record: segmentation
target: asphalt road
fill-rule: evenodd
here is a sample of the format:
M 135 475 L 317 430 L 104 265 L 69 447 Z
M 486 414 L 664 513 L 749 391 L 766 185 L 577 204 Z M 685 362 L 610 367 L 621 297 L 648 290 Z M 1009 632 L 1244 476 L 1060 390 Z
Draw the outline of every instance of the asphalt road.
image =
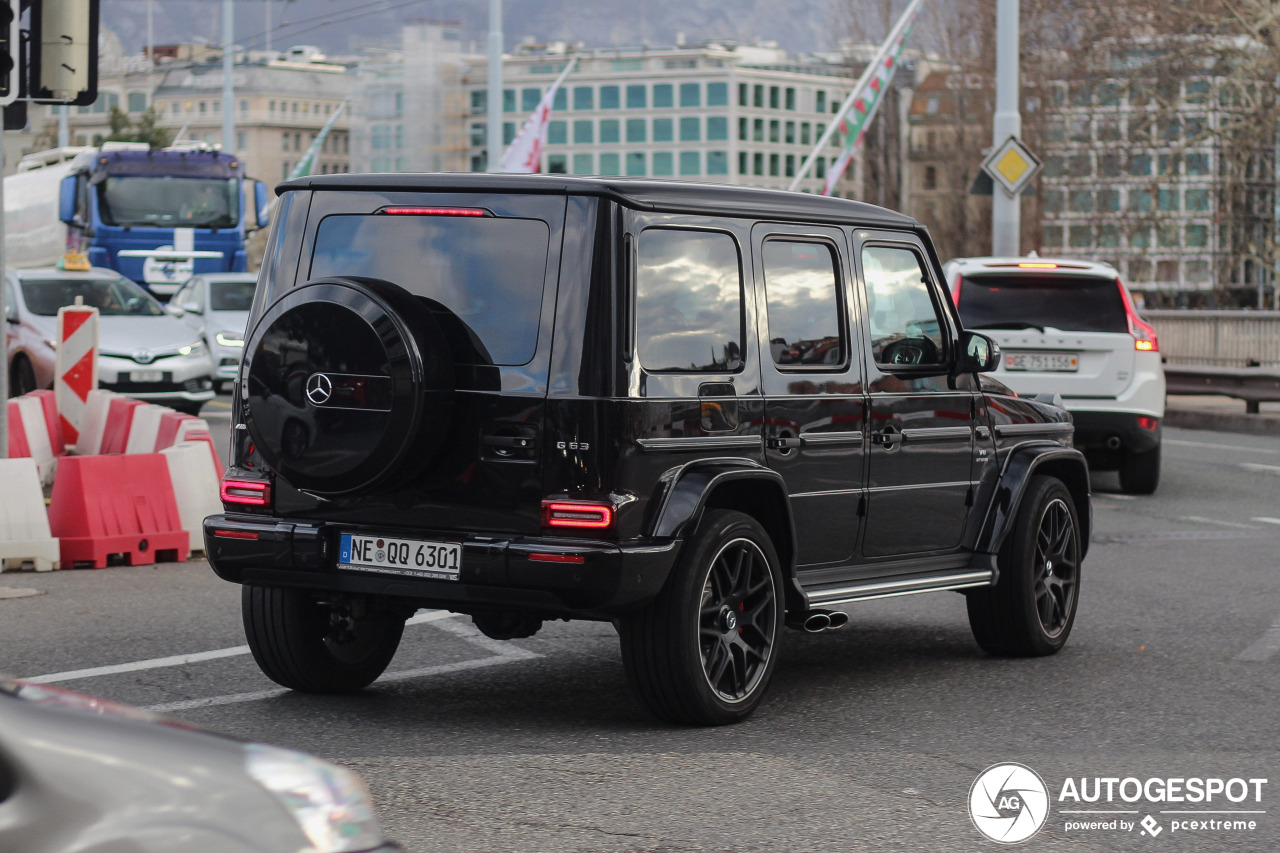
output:
M 847 629 L 813 636 L 789 631 L 769 697 L 753 719 L 734 727 L 696 731 L 657 724 L 628 696 L 614 630 L 605 624 L 554 623 L 532 638 L 507 644 L 482 638 L 464 617 L 421 612 L 383 680 L 358 696 L 330 698 L 284 693 L 261 675 L 243 647 L 237 588 L 215 579 L 203 562 L 0 576 L 0 586 L 38 589 L 43 595 L 0 600 L 0 670 L 160 710 L 212 730 L 315 752 L 358 769 L 371 784 L 387 833 L 413 851 L 953 851 L 997 850 L 968 817 L 969 790 L 985 767 L 1019 761 L 1043 777 L 1051 802 L 1046 826 L 1020 849 L 1031 851 L 1272 851 L 1280 842 L 1280 438 L 1166 430 L 1164 481 L 1153 498 L 1121 496 L 1113 474 L 1095 477 L 1095 535 L 1084 569 L 1079 616 L 1069 646 L 1051 659 L 1009 660 L 985 657 L 970 638 L 961 595 L 943 593 L 854 605 Z M 1081 802 L 1059 799 L 1067 780 L 1264 779 L 1259 801 L 1232 802 L 1220 793 L 1212 803 Z M 1158 831 L 1066 828 L 1068 821 L 1140 821 L 1150 815 Z M 1173 822 L 1254 820 L 1253 830 L 1188 829 Z

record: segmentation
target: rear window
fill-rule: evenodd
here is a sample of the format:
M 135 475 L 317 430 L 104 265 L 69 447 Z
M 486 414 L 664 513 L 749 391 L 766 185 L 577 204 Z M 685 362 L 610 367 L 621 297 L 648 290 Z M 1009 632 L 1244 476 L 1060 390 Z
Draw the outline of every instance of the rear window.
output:
M 335 215 L 324 218 L 317 231 L 310 277 L 361 276 L 386 280 L 436 304 L 431 307 L 464 325 L 475 357 L 482 363 L 517 366 L 531 361 L 536 347 L 550 230 L 541 220 L 486 217 L 395 215 Z
M 1114 279 L 1091 276 L 1015 274 L 964 276 L 959 289 L 958 309 L 965 329 L 992 329 L 1054 328 L 1066 331 L 1093 332 L 1128 332 L 1128 324 L 1122 296 Z
M 210 306 L 211 310 L 230 311 L 248 311 L 251 306 L 256 286 L 256 281 L 211 281 L 209 285 L 210 289 Z

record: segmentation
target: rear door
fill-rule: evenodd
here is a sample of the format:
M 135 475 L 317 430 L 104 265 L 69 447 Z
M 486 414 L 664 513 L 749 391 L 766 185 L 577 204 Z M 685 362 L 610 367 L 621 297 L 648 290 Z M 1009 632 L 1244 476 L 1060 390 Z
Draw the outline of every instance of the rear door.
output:
M 998 377 L 1020 394 L 1057 393 L 1066 398 L 1113 398 L 1129 387 L 1135 366 L 1135 353 L 1119 286 L 1114 277 L 1050 271 L 1021 271 L 966 275 L 959 283 L 958 306 L 964 327 L 992 335 L 1003 351 Z
M 796 531 L 797 566 L 801 570 L 846 565 L 853 561 L 860 522 L 859 503 L 863 495 L 865 400 L 858 349 L 860 342 L 850 323 L 850 271 L 842 248 L 845 241 L 839 229 L 759 223 L 753 231 L 753 241 L 762 386 L 765 398 L 766 461 L 784 477 L 791 500 Z

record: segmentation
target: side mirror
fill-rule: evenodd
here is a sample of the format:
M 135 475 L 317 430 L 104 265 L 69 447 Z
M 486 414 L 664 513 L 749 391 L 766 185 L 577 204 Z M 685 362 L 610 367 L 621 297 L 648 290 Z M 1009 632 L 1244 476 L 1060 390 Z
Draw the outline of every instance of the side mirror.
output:
M 69 224 L 74 224 L 76 217 L 76 188 L 77 177 L 72 174 L 61 179 L 59 190 L 59 221 Z
M 164 310 L 171 315 L 179 318 L 185 315 L 185 310 L 180 306 L 170 302 L 164 304 Z
M 255 180 L 254 185 L 255 201 L 256 223 L 259 228 L 264 228 L 269 225 L 270 217 L 268 193 L 268 187 L 264 182 Z
M 1000 362 L 1000 352 L 998 344 L 991 338 L 978 332 L 965 331 L 961 332 L 961 354 L 958 367 L 958 373 L 975 373 L 992 372 L 997 368 Z

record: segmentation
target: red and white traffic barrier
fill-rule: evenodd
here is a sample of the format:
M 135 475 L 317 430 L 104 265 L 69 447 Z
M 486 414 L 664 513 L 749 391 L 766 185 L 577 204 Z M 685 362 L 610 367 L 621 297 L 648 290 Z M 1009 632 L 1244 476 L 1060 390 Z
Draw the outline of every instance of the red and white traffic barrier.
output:
M 166 460 L 182 527 L 188 532 L 190 550 L 203 552 L 205 548 L 203 536 L 203 521 L 206 516 L 222 513 L 223 509 L 220 497 L 220 474 L 211 463 L 206 447 L 202 441 L 179 443 L 160 451 Z
M 105 389 L 97 389 L 90 392 L 87 398 L 85 418 L 78 439 L 74 441 L 74 452 L 80 455 L 97 455 L 100 450 L 111 401 L 120 395 Z
M 98 385 L 98 366 L 97 361 L 99 313 L 97 308 L 79 305 L 61 307 L 58 312 L 58 345 L 56 359 L 54 391 L 62 421 L 62 430 L 72 444 L 77 443 L 80 430 L 86 420 L 88 395 Z
M 41 483 L 51 483 L 57 463 L 52 449 L 49 431 L 46 425 L 43 405 L 38 397 L 25 395 L 8 401 L 8 413 L 10 433 L 9 457 L 28 457 L 34 460 L 38 469 Z
M 20 569 L 29 563 L 36 571 L 47 571 L 58 567 L 60 556 L 59 542 L 51 533 L 37 466 L 32 458 L 0 459 L 0 479 L 5 485 L 0 491 L 0 573 L 7 569 Z
M 144 404 L 135 409 L 133 415 L 124 452 L 128 454 L 157 452 L 157 438 L 163 415 L 173 411 L 167 407 L 151 404 Z

